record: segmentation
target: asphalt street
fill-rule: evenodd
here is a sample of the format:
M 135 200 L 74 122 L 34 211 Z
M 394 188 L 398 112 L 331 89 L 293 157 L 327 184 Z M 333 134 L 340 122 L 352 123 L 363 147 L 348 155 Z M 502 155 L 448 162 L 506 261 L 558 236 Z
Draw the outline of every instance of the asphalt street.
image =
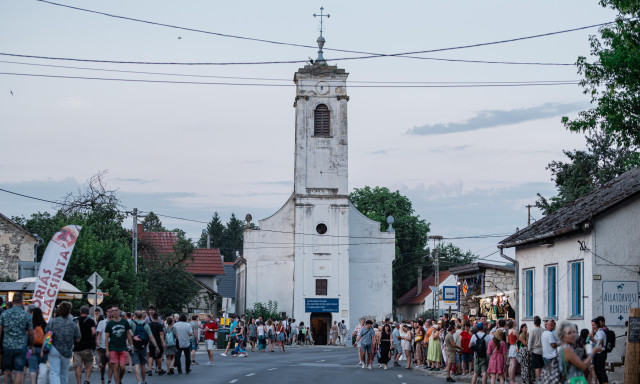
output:
M 197 352 L 196 361 L 201 364 L 192 367 L 192 373 L 169 376 L 165 375 L 161 376 L 154 375 L 146 379 L 148 384 L 190 383 L 247 384 L 329 383 L 333 384 L 348 383 L 366 383 L 370 384 L 381 383 L 409 384 L 418 383 L 444 383 L 444 379 L 431 377 L 422 373 L 402 368 L 390 368 L 385 371 L 374 364 L 372 369 L 363 369 L 358 365 L 357 352 L 354 348 L 316 346 L 312 347 L 290 347 L 284 353 L 278 352 L 249 353 L 249 357 L 223 357 L 220 350 L 215 350 L 214 366 L 205 365 L 208 360 L 206 353 L 202 348 Z M 122 384 L 136 384 L 134 373 L 126 373 Z M 100 384 L 99 373 L 93 372 L 90 384 Z M 71 371 L 69 383 L 77 383 Z

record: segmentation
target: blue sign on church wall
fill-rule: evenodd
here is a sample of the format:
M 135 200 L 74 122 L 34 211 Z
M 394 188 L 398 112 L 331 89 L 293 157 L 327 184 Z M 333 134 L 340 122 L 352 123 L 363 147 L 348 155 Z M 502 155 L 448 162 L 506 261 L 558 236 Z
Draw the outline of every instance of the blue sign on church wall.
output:
M 305 312 L 309 313 L 314 312 L 325 312 L 334 313 L 339 312 L 339 299 L 321 298 L 305 298 Z

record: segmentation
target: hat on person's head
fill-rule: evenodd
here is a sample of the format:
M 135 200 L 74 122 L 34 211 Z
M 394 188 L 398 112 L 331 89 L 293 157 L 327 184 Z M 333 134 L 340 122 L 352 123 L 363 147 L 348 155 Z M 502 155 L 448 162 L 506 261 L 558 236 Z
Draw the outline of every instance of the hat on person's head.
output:
M 483 324 L 482 322 L 478 322 L 476 325 L 476 327 L 478 330 L 482 330 L 483 328 Z
M 503 333 L 502 329 L 498 329 L 493 335 L 493 337 L 501 341 L 503 340 Z

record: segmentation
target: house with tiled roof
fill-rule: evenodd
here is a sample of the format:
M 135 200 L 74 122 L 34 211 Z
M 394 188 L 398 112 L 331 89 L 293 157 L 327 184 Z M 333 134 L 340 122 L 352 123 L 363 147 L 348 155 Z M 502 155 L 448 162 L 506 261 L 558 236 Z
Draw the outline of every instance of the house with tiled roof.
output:
M 434 293 L 431 287 L 435 287 L 435 274 L 423 279 L 419 276 L 416 286 L 413 287 L 397 300 L 396 312 L 403 320 L 415 320 L 419 314 L 434 308 Z M 443 313 L 448 308 L 442 301 L 442 287 L 447 286 L 456 286 L 456 281 L 455 276 L 448 271 L 440 271 L 439 276 L 439 280 L 438 291 L 436 295 L 439 305 L 440 312 Z M 457 312 L 457 306 L 452 310 Z
M 536 316 L 571 321 L 580 328 L 591 329 L 591 319 L 601 315 L 605 317 L 607 326 L 618 335 L 623 335 L 630 308 L 637 308 L 640 280 L 640 169 L 635 168 L 506 238 L 499 243 L 499 248 L 515 248 L 516 271 L 519 281 L 517 317 L 519 323 L 530 321 Z M 616 347 L 609 355 L 608 362 L 619 362 L 625 351 L 620 338 Z
M 217 306 L 220 296 L 217 291 L 219 290 L 219 282 L 225 274 L 225 269 L 223 265 L 223 257 L 218 249 L 206 249 L 196 248 L 191 256 L 191 259 L 186 261 L 186 270 L 192 274 L 195 282 L 200 286 L 199 299 L 186 310 L 191 313 L 217 313 Z M 157 232 L 143 231 L 142 225 L 138 225 L 138 234 L 140 239 L 144 242 L 146 246 L 151 248 L 153 253 L 157 257 L 170 257 L 176 254 L 174 246 L 178 243 L 178 236 L 176 232 Z
M 9 278 L 14 280 L 24 277 L 33 277 L 37 275 L 38 265 L 36 262 L 36 251 L 37 247 L 40 243 L 37 237 L 9 218 L 0 213 L 0 277 Z M 27 266 L 30 268 L 30 274 L 25 274 Z

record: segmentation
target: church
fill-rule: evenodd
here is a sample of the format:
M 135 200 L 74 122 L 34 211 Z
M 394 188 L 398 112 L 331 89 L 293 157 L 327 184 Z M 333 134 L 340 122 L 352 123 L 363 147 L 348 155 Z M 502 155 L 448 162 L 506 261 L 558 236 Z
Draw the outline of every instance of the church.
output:
M 322 51 L 325 40 L 320 32 L 318 58 L 295 73 L 295 144 L 294 189 L 286 203 L 272 216 L 258 221 L 258 229 L 245 228 L 243 255 L 236 263 L 237 286 L 236 301 L 238 314 L 253 307 L 254 303 L 266 303 L 270 300 L 277 302 L 278 311 L 310 327 L 317 344 L 326 344 L 330 328 L 334 321 L 344 321 L 351 330 L 362 317 L 379 321 L 392 315 L 392 263 L 395 257 L 395 235 L 392 231 L 380 232 L 380 222 L 371 220 L 362 214 L 348 201 L 348 116 L 347 73 L 342 69 L 327 64 Z

